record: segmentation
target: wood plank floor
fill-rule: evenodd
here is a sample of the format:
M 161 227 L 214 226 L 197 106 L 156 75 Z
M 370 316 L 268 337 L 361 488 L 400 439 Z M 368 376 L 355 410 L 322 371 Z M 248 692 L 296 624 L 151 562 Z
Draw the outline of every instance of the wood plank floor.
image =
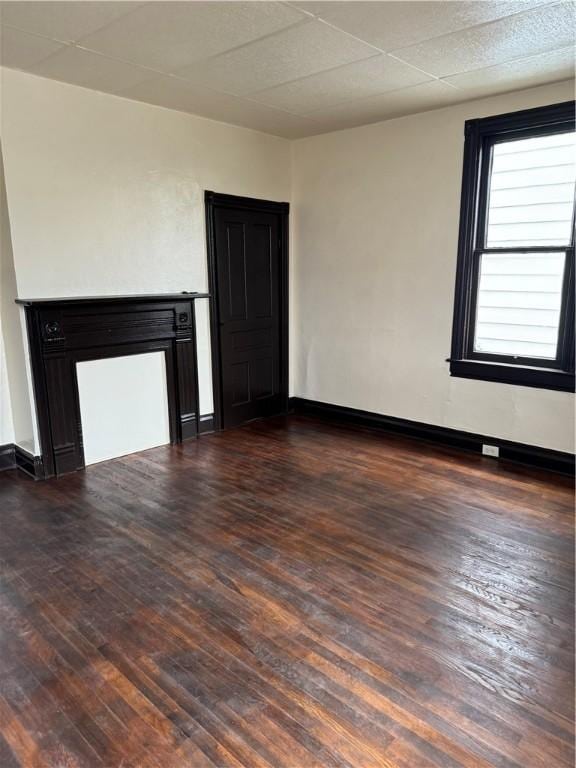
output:
M 573 603 L 573 497 L 571 480 L 368 431 L 294 417 L 270 420 L 180 446 L 161 448 L 102 464 L 60 480 L 36 483 L 13 471 L 0 476 L 0 564 L 0 766 L 143 768 L 462 768 L 559 768 L 573 765 Z

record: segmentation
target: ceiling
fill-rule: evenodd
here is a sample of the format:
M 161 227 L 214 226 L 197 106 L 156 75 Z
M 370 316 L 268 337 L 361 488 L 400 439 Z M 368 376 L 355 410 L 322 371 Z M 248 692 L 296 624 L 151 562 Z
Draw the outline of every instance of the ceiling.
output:
M 574 77 L 574 3 L 554 0 L 473 0 L 381 2 L 201 2 L 53 2 L 46 0 L 39 2 L 0 2 L 1 41 L 0 60 L 5 67 L 290 138 L 296 138 L 360 125 L 490 95 Z

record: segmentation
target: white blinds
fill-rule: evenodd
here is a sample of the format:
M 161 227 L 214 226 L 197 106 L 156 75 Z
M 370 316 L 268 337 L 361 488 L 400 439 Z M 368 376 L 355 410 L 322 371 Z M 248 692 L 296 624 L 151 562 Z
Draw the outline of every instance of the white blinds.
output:
M 563 280 L 566 252 L 519 252 L 514 249 L 522 247 L 568 246 L 571 242 L 576 174 L 576 149 L 574 132 L 495 144 L 493 151 L 487 225 L 486 248 L 511 249 L 503 253 L 482 253 L 480 266 L 474 351 L 485 353 L 551 359 L 556 357 Z

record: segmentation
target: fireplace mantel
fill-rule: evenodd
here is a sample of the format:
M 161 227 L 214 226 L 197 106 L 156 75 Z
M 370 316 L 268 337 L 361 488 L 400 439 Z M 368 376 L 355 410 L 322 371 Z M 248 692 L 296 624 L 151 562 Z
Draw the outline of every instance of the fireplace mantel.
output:
M 76 362 L 159 351 L 165 354 L 166 366 L 170 439 L 175 444 L 198 435 L 198 392 L 194 300 L 210 298 L 208 293 L 182 293 L 173 294 L 23 299 L 16 300 L 25 310 L 42 458 L 42 473 L 45 478 L 85 468 L 76 367 Z
M 15 303 L 25 306 L 36 306 L 43 305 L 47 307 L 55 305 L 69 306 L 88 303 L 92 304 L 99 303 L 105 304 L 140 303 L 148 303 L 151 301 L 180 301 L 189 299 L 210 298 L 210 293 L 192 292 L 184 292 L 165 294 L 150 294 L 95 296 L 85 296 L 54 298 L 42 298 L 24 299 L 16 298 Z

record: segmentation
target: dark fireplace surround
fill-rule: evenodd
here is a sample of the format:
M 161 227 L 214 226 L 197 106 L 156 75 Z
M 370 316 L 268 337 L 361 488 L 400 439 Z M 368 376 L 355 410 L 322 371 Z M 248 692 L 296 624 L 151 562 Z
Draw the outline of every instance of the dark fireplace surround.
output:
M 172 444 L 197 436 L 199 431 L 198 389 L 194 301 L 199 298 L 210 298 L 207 293 L 17 300 L 25 309 L 42 460 L 35 476 L 50 478 L 85 468 L 76 366 L 76 362 L 162 351 L 165 355 L 170 438 Z

